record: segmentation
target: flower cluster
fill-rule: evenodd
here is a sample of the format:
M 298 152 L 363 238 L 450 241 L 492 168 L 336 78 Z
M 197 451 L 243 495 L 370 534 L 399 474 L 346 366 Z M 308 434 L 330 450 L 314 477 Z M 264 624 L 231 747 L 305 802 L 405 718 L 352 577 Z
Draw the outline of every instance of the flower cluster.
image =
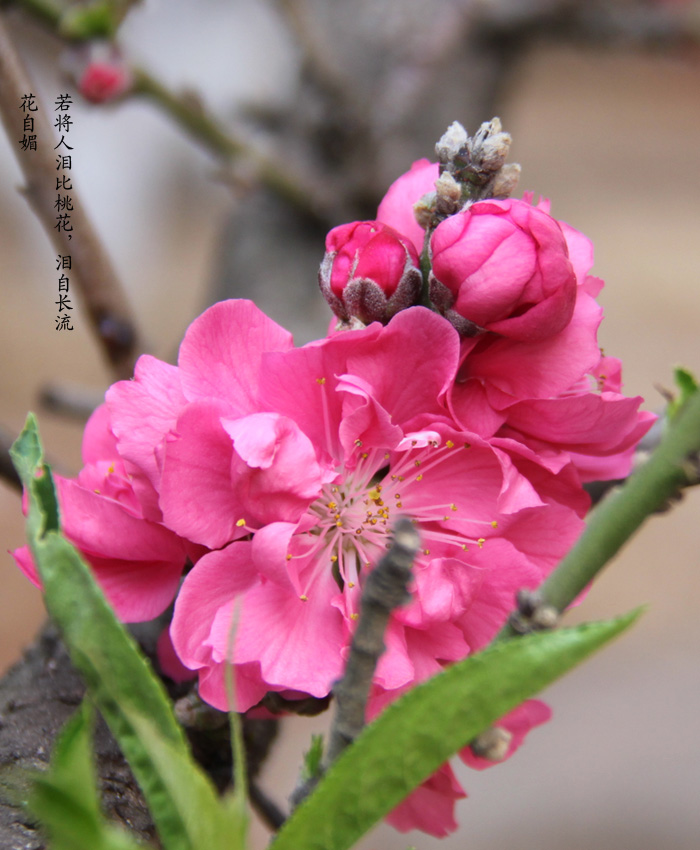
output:
M 437 310 L 413 305 L 420 296 L 419 258 L 426 235 L 413 218 L 412 205 L 434 185 L 439 168 L 423 160 L 391 187 L 374 222 L 348 224 L 330 233 L 320 283 L 343 319 L 358 318 L 360 326 L 295 349 L 290 335 L 246 300 L 213 305 L 189 327 L 175 367 L 143 355 L 132 380 L 114 384 L 85 429 L 84 468 L 76 480 L 59 479 L 59 500 L 65 533 L 84 553 L 119 615 L 126 620 L 148 620 L 176 600 L 170 635 L 179 662 L 199 675 L 199 693 L 212 706 L 227 709 L 224 675 L 232 618 L 237 618 L 233 653 L 238 711 L 254 708 L 271 690 L 289 699 L 327 696 L 342 671 L 356 622 L 363 580 L 389 544 L 392 521 L 401 514 L 412 519 L 421 537 L 411 602 L 391 617 L 368 708 L 370 718 L 410 687 L 489 643 L 507 616 L 518 588 L 535 588 L 576 541 L 589 503 L 581 482 L 627 474 L 632 451 L 653 417 L 637 411 L 641 399 L 620 395 L 620 363 L 601 354 L 596 341 L 600 281 L 588 275 L 593 254 L 588 239 L 550 216 L 547 205 L 513 200 L 482 200 L 443 220 L 430 235 L 430 299 Z M 389 819 L 400 829 L 418 827 L 439 836 L 454 828 L 453 804 L 464 792 L 447 764 L 397 809 Z M 531 728 L 549 717 L 547 706 L 530 700 L 498 724 L 510 733 L 509 755 Z M 27 549 L 15 553 L 21 568 L 37 581 Z M 467 749 L 461 757 L 476 769 L 490 764 Z

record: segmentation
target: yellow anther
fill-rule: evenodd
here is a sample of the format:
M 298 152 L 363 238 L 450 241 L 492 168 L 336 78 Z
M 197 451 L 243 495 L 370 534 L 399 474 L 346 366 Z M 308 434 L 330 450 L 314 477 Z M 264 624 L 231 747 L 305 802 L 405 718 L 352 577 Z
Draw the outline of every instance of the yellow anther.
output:
M 115 472 L 115 469 L 114 464 L 111 464 L 108 468 L 108 474 L 111 474 Z
M 384 459 L 387 460 L 390 458 L 390 453 L 388 452 L 387 451 L 384 455 Z
M 301 601 L 305 602 L 308 601 L 308 597 L 306 595 L 302 595 L 299 597 Z
M 355 621 L 359 618 L 359 614 L 357 613 L 354 613 L 350 614 L 350 619 L 354 621 Z
M 369 490 L 368 494 L 369 498 L 375 501 L 380 499 L 380 492 L 378 488 L 374 488 Z
M 494 521 L 491 522 L 491 527 L 495 529 L 498 527 L 498 522 L 494 520 Z
M 336 510 L 337 506 L 337 503 L 334 501 L 332 501 L 328 503 L 328 506 L 329 510 L 333 511 Z
M 417 440 L 412 440 L 411 443 L 412 441 L 412 446 L 416 446 L 417 444 Z
M 317 378 L 316 381 L 319 385 L 323 385 L 327 382 L 326 381 L 325 377 L 320 377 L 322 378 Z
M 394 495 L 394 497 L 397 501 L 398 500 L 402 497 L 398 493 Z
M 398 508 L 402 508 L 402 501 L 401 503 L 400 501 L 396 503 L 396 507 Z
M 287 554 L 286 556 L 286 560 L 291 560 L 293 556 L 291 554 Z
M 362 447 L 363 443 L 362 440 L 358 439 L 357 438 L 354 442 L 354 445 L 357 447 Z
M 94 489 L 94 493 L 100 495 L 101 493 L 102 492 L 98 489 Z
M 398 479 L 401 483 L 402 482 L 405 480 L 405 477 L 403 476 L 399 476 Z
M 355 530 L 355 534 L 358 535 L 362 534 L 363 528 L 364 527 L 360 527 Z
M 462 543 L 461 547 L 463 551 L 468 551 L 468 549 L 467 545 L 463 544 Z
M 370 520 L 369 521 L 372 526 L 376 525 L 378 520 L 375 518 Z
M 339 520 L 340 520 L 341 516 L 341 514 L 336 512 L 334 515 L 334 519 Z
M 453 441 L 448 439 L 445 444 L 447 448 L 453 448 L 455 444 L 454 443 Z
M 415 460 L 414 463 L 415 466 L 418 467 L 421 465 L 421 461 L 419 460 Z
M 457 508 L 456 504 L 452 503 L 450 506 L 450 509 L 453 511 L 457 511 Z
M 432 554 L 431 553 L 429 549 L 424 549 L 426 550 L 423 550 L 424 555 L 428 556 L 428 555 Z
M 355 583 L 351 581 L 349 582 L 348 583 L 348 588 L 350 588 L 351 589 L 355 587 Z
M 332 555 L 330 560 L 332 561 L 330 562 L 336 563 L 338 560 L 338 556 L 336 555 Z
M 485 538 L 479 538 L 477 541 L 479 548 L 482 548 L 485 542 L 486 542 Z
M 416 478 L 416 481 L 420 482 L 423 478 L 423 474 L 419 474 Z
M 338 527 L 342 527 L 342 521 L 339 519 L 338 519 L 335 524 Z
M 240 519 L 236 521 L 236 526 L 239 527 L 244 527 L 246 524 L 246 520 L 243 518 Z
M 362 453 L 361 457 L 364 459 L 368 458 L 368 453 L 366 452 L 364 453 Z

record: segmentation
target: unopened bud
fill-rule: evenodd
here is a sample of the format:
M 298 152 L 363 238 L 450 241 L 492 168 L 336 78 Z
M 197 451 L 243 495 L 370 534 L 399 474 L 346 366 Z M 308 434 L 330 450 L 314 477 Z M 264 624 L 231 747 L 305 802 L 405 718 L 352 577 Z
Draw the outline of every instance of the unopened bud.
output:
M 493 178 L 491 193 L 492 197 L 502 199 L 510 197 L 518 184 L 521 172 L 521 165 L 514 163 L 503 165 Z
M 533 629 L 538 630 L 551 630 L 557 626 L 559 619 L 559 613 L 556 608 L 550 605 L 542 604 L 533 611 L 531 620 Z
M 420 227 L 426 230 L 432 225 L 437 203 L 437 192 L 431 192 L 422 196 L 413 206 L 414 217 Z
M 444 164 L 450 163 L 459 153 L 464 148 L 468 141 L 468 135 L 465 129 L 459 122 L 456 121 L 451 124 L 435 146 L 435 150 L 439 161 Z
M 436 190 L 436 211 L 438 215 L 442 217 L 451 215 L 458 211 L 462 204 L 462 191 L 460 185 L 449 172 L 445 171 L 438 179 L 435 184 Z
M 326 254 L 319 270 L 319 285 L 328 303 L 341 321 L 348 323 L 355 319 L 367 324 L 376 321 L 386 323 L 397 311 L 415 305 L 420 297 L 422 282 L 417 253 L 411 242 L 389 226 L 377 221 L 364 221 L 342 225 L 330 231 L 326 240 Z
M 493 762 L 498 762 L 503 760 L 507 755 L 512 739 L 512 733 L 507 730 L 500 727 L 495 726 L 488 729 L 475 738 L 470 745 L 472 752 L 477 756 Z
M 502 131 L 502 126 L 499 118 L 495 117 L 489 122 L 484 122 L 470 142 L 470 148 L 472 161 L 480 166 L 482 171 L 494 173 L 499 170 L 506 160 L 512 140 L 510 134 Z
M 62 59 L 62 63 L 68 74 L 74 78 L 81 94 L 85 99 L 93 103 L 106 103 L 122 97 L 133 86 L 133 76 L 117 46 L 107 42 L 95 41 L 71 49 Z

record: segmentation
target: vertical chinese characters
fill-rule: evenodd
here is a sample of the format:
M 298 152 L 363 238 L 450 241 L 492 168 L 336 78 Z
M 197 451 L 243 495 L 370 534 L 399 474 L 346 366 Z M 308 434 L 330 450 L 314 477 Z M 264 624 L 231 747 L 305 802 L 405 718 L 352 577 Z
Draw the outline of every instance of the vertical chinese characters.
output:
M 29 113 L 37 111 L 36 97 L 31 93 L 22 96 L 19 108 L 23 113 L 23 137 L 18 142 L 23 151 L 37 151 L 37 137 L 34 131 L 34 116 Z
M 74 147 L 67 143 L 66 138 L 73 124 L 69 110 L 73 102 L 71 96 L 67 93 L 58 95 L 54 103 L 56 115 L 54 125 L 61 137 L 54 150 L 58 151 L 56 158 L 56 169 L 59 173 L 56 179 L 57 196 L 54 206 L 57 212 L 55 228 L 59 233 L 63 232 L 69 241 L 72 239 L 72 230 L 71 213 L 73 209 L 73 199 L 69 193 L 72 189 L 70 173 L 72 166 L 72 155 L 63 151 L 72 151 Z M 71 256 L 58 254 L 56 269 L 61 272 L 58 282 L 58 300 L 55 302 L 58 308 L 58 314 L 56 318 L 56 330 L 73 330 L 71 312 L 73 308 L 69 297 L 70 281 L 64 272 L 71 269 Z

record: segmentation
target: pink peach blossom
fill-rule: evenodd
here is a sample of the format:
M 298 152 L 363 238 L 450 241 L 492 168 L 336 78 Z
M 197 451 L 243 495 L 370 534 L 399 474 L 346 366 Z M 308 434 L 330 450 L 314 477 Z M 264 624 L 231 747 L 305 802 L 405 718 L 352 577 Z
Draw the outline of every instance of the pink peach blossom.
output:
M 576 277 L 569 258 L 566 240 L 559 224 L 547 213 L 523 201 L 509 199 L 481 201 L 448 218 L 438 225 L 431 237 L 432 268 L 431 281 L 431 300 L 458 328 L 471 329 L 469 335 L 485 330 L 510 338 L 526 341 L 545 339 L 564 329 L 572 318 L 576 296 Z
M 424 195 L 435 190 L 435 182 L 439 176 L 439 165 L 426 159 L 422 159 L 413 163 L 411 169 L 396 180 L 390 187 L 379 205 L 376 219 L 388 225 L 411 240 L 418 255 L 424 250 L 425 231 L 416 220 L 413 209 L 414 204 Z

